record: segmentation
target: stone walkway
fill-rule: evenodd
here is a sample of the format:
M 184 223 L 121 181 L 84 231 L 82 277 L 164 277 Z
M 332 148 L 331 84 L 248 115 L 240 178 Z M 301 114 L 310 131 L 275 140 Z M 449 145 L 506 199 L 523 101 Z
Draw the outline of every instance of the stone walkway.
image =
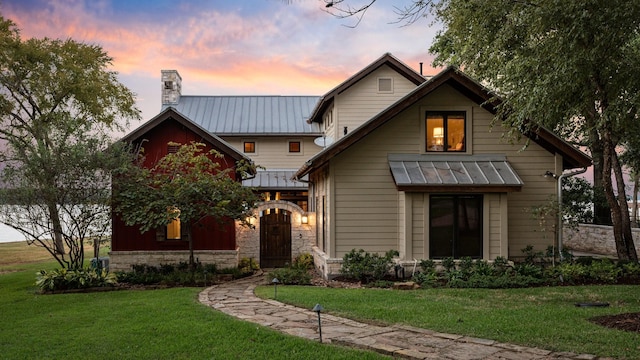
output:
M 573 360 L 604 359 L 588 354 L 577 354 L 565 352 L 556 352 L 502 343 L 496 341 L 442 333 L 402 325 L 386 326 L 377 326 L 358 322 L 321 312 L 322 338 L 323 343 L 331 343 L 370 350 L 394 357 L 410 359 L 454 359 L 458 360 L 485 359 L 531 360 L 536 359 L 554 359 Z M 243 320 L 263 325 L 288 334 L 313 340 L 319 341 L 318 322 L 317 314 L 309 309 L 298 308 L 272 300 L 264 300 L 255 296 L 254 290 L 257 285 L 268 284 L 264 274 L 216 285 L 203 290 L 199 295 L 199 301 L 217 310 Z

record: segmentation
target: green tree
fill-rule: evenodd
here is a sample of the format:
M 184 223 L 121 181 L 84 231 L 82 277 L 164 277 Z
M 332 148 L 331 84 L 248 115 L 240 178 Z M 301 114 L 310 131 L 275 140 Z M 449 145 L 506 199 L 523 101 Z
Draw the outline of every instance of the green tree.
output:
M 243 186 L 241 181 L 234 179 L 235 175 L 244 178 L 255 171 L 254 165 L 241 160 L 233 167 L 222 169 L 218 160 L 224 156 L 215 150 L 205 151 L 205 144 L 201 143 L 179 144 L 170 142 L 169 145 L 180 145 L 177 152 L 168 154 L 162 158 L 151 168 L 144 168 L 142 159 L 121 170 L 114 181 L 114 209 L 128 226 L 138 226 L 141 232 L 164 227 L 179 219 L 181 227 L 184 227 L 189 243 L 189 264 L 194 266 L 192 228 L 205 218 L 212 217 L 222 223 L 238 219 L 242 225 L 251 226 L 246 220 L 252 215 L 252 210 L 260 199 L 251 188 Z
M 132 93 L 117 80 L 117 74 L 109 69 L 113 61 L 99 46 L 80 43 L 72 40 L 32 39 L 22 40 L 14 23 L 0 16 L 0 138 L 4 148 L 0 155 L 0 160 L 4 167 L 0 177 L 2 183 L 0 221 L 24 234 L 29 243 L 44 247 L 62 266 L 73 269 L 82 267 L 84 258 L 84 240 L 90 237 L 102 238 L 109 230 L 109 191 L 110 171 L 121 166 L 126 157 L 119 146 L 110 147 L 110 133 L 123 127 L 118 121 L 139 118 Z
M 514 134 L 519 130 L 535 133 L 537 126 L 545 126 L 565 136 L 570 136 L 588 146 L 594 159 L 594 186 L 603 190 L 609 207 L 618 257 L 622 259 L 637 260 L 626 202 L 622 165 L 616 149 L 637 132 L 627 130 L 636 127 L 640 102 L 640 3 L 617 0 L 606 2 L 592 0 L 576 2 L 552 1 L 524 1 L 502 0 L 495 2 L 456 0 L 439 1 L 432 10 L 445 27 L 437 36 L 430 50 L 436 54 L 435 65 L 453 64 L 464 68 L 470 74 L 500 92 L 503 101 L 497 116 Z

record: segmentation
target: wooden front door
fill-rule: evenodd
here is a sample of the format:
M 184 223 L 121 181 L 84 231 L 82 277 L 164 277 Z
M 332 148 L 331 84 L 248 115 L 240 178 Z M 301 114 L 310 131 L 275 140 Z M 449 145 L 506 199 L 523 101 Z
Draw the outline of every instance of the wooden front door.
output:
M 260 264 L 261 268 L 268 268 L 283 267 L 291 263 L 291 212 L 280 209 L 270 209 L 265 211 L 263 215 L 260 219 Z

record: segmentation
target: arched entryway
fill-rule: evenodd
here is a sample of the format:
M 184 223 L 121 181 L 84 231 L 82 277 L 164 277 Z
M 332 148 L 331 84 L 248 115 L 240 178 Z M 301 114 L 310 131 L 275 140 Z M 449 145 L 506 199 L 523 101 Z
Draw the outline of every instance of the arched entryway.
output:
M 260 264 L 262 268 L 270 268 L 283 267 L 291 263 L 291 212 L 283 209 L 278 209 L 273 208 L 262 211 L 260 218 Z

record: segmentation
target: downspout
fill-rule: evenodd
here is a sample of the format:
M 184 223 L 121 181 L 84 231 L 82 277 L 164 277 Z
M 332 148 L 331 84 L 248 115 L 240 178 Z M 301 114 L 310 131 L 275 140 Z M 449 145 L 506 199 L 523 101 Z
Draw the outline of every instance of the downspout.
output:
M 563 173 L 558 177 L 557 182 L 558 213 L 558 217 L 557 236 L 558 249 L 560 261 L 564 260 L 563 259 L 562 247 L 563 235 L 563 223 L 562 200 L 562 179 L 566 178 L 581 174 L 586 172 L 587 168 L 585 167 L 581 169 L 573 172 Z

